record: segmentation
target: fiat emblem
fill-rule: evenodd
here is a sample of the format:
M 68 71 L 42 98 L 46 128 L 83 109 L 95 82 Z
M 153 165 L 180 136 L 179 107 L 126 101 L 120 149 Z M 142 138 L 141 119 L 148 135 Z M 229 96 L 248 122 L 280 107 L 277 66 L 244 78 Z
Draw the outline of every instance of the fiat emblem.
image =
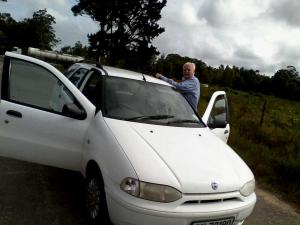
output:
M 215 190 L 218 188 L 218 184 L 216 182 L 212 182 L 211 185 L 212 189 Z

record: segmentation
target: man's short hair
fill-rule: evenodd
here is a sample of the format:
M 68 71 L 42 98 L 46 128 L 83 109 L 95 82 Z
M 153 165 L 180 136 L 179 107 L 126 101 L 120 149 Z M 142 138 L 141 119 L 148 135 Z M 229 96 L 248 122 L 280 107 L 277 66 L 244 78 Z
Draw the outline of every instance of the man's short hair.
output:
M 189 62 L 185 62 L 187 63 L 184 63 L 183 67 L 188 66 L 192 66 L 193 70 L 194 69 L 195 71 L 196 67 L 195 63 Z

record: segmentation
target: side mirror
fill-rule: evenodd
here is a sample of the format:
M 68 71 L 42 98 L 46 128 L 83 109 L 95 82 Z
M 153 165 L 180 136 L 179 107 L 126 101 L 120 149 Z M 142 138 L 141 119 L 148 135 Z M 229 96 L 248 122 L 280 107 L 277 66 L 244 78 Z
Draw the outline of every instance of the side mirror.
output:
M 83 120 L 87 117 L 86 112 L 82 109 L 79 108 L 76 104 L 72 103 L 68 103 L 64 104 L 62 111 L 63 115 L 76 119 Z
M 225 120 L 220 120 L 216 119 L 214 120 L 210 123 L 208 123 L 208 127 L 211 129 L 220 128 L 225 128 L 227 125 L 227 121 Z

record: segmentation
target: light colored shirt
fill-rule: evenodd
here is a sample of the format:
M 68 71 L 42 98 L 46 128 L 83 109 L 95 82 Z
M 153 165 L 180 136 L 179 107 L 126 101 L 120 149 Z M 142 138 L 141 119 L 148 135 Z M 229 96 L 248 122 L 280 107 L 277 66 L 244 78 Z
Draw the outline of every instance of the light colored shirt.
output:
M 178 83 L 171 79 L 166 78 L 163 75 L 161 79 L 167 82 L 177 88 L 183 95 L 193 108 L 197 111 L 197 106 L 199 101 L 200 95 L 200 83 L 197 77 L 193 76 L 192 78 L 186 79 L 181 82 Z

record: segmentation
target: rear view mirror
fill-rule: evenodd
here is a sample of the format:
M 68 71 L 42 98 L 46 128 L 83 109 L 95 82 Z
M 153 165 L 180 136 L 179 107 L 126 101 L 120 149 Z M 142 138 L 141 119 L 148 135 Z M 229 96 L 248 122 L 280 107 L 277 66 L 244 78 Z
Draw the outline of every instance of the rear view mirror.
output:
M 229 119 L 228 101 L 227 100 L 226 93 L 223 91 L 216 91 L 212 96 L 210 100 L 206 110 L 202 118 L 203 120 L 206 124 L 211 130 L 214 134 L 226 143 L 228 139 L 230 130 Z
M 208 119 L 208 124 L 207 122 L 208 127 L 212 129 L 217 128 L 225 128 L 227 124 L 228 114 L 227 109 L 226 111 L 227 105 L 224 96 L 218 96 L 215 101 L 210 115 Z
M 76 119 L 83 120 L 87 117 L 85 116 L 87 116 L 85 111 L 84 110 L 79 108 L 76 104 L 72 103 L 68 103 L 64 104 L 62 111 L 63 115 Z

